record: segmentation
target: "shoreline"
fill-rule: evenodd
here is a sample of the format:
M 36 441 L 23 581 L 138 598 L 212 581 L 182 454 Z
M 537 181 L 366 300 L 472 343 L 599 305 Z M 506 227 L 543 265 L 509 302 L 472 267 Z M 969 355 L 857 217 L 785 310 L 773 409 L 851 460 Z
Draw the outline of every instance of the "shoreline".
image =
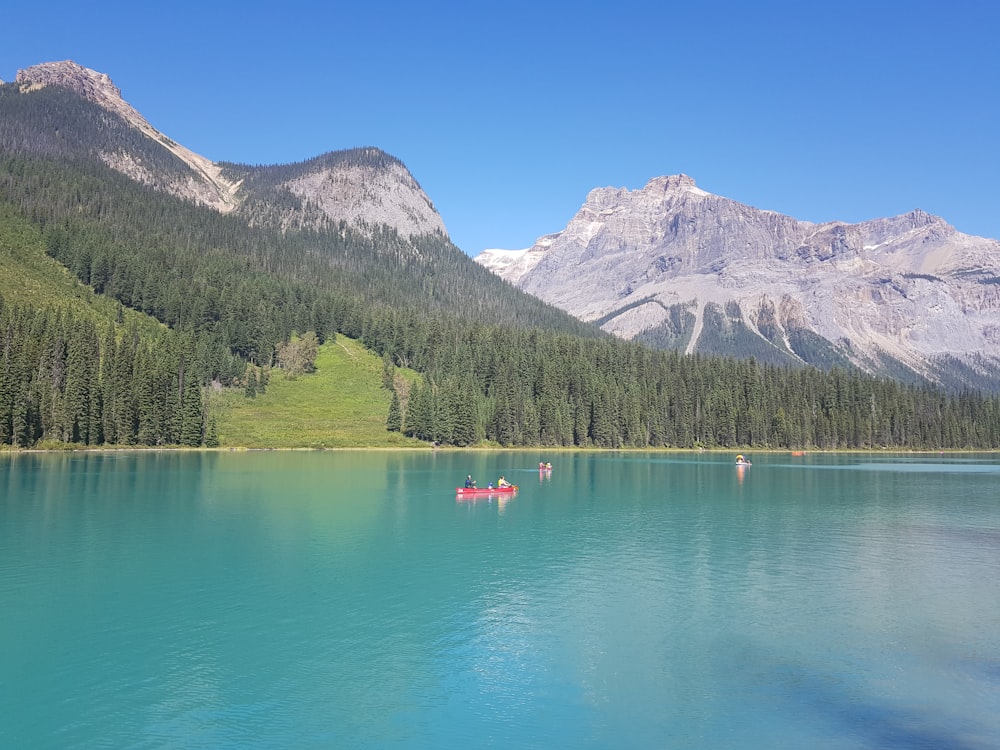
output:
M 98 453 L 240 453 L 263 452 L 336 452 L 351 451 L 446 452 L 537 452 L 543 454 L 592 453 L 677 453 L 724 454 L 739 453 L 761 455 L 784 455 L 803 457 L 813 454 L 827 455 L 838 454 L 902 454 L 925 455 L 957 455 L 977 453 L 1000 454 L 1000 449 L 980 448 L 947 449 L 881 448 L 824 449 L 752 448 L 628 448 L 558 447 L 440 446 L 423 445 L 408 447 L 393 446 L 285 447 L 255 447 L 237 446 L 221 447 L 157 446 L 134 446 L 21 448 L 6 446 L 0 449 L 0 455 Z

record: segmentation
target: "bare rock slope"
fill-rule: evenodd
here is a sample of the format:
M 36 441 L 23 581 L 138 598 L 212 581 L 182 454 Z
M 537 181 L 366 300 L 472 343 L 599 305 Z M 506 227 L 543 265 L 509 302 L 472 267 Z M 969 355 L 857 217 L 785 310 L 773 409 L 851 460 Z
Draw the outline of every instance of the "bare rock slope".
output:
M 1000 375 L 1000 241 L 961 234 L 941 219 L 918 210 L 900 216 L 852 224 L 837 222 L 813 224 L 704 192 L 687 175 L 654 178 L 641 190 L 595 188 L 563 231 L 540 238 L 532 248 L 516 251 L 486 250 L 475 259 L 524 290 L 612 333 L 687 350 L 753 356 L 774 362 L 853 363 L 873 372 L 911 375 L 939 382 L 996 386 Z

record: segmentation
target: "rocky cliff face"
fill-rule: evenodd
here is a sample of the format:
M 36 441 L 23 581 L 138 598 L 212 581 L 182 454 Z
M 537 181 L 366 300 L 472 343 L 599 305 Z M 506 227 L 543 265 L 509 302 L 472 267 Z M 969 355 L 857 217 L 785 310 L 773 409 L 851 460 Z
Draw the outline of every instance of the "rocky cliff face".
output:
M 108 165 L 137 181 L 224 212 L 241 211 L 251 204 L 255 208 L 247 213 L 250 220 L 276 220 L 286 227 L 345 223 L 365 233 L 388 225 L 404 237 L 446 232 L 443 222 L 426 195 L 402 163 L 376 149 L 355 149 L 349 158 L 337 158 L 338 151 L 294 166 L 256 167 L 216 163 L 183 147 L 150 125 L 124 98 L 108 76 L 69 61 L 46 63 L 18 71 L 15 83 L 25 96 L 49 85 L 66 89 L 95 104 L 146 137 L 140 147 L 125 138 L 100 148 L 99 157 Z M 177 161 L 168 169 L 163 169 L 163 150 Z M 269 201 L 280 193 L 293 196 L 293 200 Z M 261 210 L 269 202 L 281 210 Z
M 486 250 L 476 260 L 534 295 L 618 335 L 696 351 L 752 355 L 767 361 L 852 362 L 874 372 L 905 371 L 942 382 L 942 368 L 963 373 L 951 381 L 1000 384 L 996 368 L 1000 363 L 1000 241 L 963 235 L 939 218 L 920 211 L 851 225 L 838 222 L 813 224 L 748 206 L 702 191 L 689 176 L 656 177 L 640 190 L 603 188 L 592 191 L 583 206 L 562 232 L 541 238 L 531 249 L 519 251 Z
M 253 202 L 269 204 L 272 219 L 285 227 L 318 228 L 343 221 L 357 229 L 369 229 L 387 225 L 403 236 L 435 234 L 447 235 L 442 219 L 427 196 L 402 162 L 375 148 L 360 148 L 330 153 L 298 164 L 269 167 L 232 167 L 229 172 L 244 185 L 244 192 L 253 197 Z M 293 196 L 297 201 L 280 200 L 282 193 Z

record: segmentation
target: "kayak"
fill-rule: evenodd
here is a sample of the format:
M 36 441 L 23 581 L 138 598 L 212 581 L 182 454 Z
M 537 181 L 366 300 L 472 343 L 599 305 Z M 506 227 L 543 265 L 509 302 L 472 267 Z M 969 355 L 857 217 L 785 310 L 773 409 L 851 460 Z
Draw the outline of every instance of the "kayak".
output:
M 481 488 L 470 488 L 460 487 L 456 488 L 456 494 L 461 495 L 479 495 L 502 494 L 510 494 L 516 492 L 518 488 L 516 484 L 507 487 Z

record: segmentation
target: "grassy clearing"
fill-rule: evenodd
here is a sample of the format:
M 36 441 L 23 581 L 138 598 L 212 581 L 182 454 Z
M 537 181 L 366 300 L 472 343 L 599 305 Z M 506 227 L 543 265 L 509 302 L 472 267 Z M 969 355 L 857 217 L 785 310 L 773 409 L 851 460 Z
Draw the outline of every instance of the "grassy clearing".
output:
M 425 443 L 386 431 L 385 427 L 391 396 L 381 385 L 382 362 L 357 342 L 338 335 L 335 342 L 329 341 L 320 347 L 316 361 L 316 372 L 293 379 L 287 379 L 281 371 L 273 370 L 266 392 L 248 400 L 241 391 L 229 390 L 211 394 L 208 414 L 216 419 L 220 446 L 254 448 L 316 448 L 425 447 Z
M 275 369 L 266 392 L 251 400 L 244 397 L 242 390 L 212 393 L 209 398 L 209 412 L 216 420 L 221 447 L 273 448 L 424 447 L 424 443 L 385 430 L 391 395 L 381 387 L 382 362 L 356 342 L 341 336 L 319 349 L 315 373 L 290 380 Z M 100 325 L 112 324 L 120 313 L 126 324 L 134 322 L 142 331 L 163 326 L 144 314 L 123 308 L 80 283 L 67 269 L 46 254 L 44 241 L 38 229 L 9 209 L 0 207 L 0 295 L 8 306 L 25 305 L 40 309 L 48 307 L 71 311 L 74 316 L 88 318 Z M 405 377 L 414 378 L 414 373 L 400 373 Z

